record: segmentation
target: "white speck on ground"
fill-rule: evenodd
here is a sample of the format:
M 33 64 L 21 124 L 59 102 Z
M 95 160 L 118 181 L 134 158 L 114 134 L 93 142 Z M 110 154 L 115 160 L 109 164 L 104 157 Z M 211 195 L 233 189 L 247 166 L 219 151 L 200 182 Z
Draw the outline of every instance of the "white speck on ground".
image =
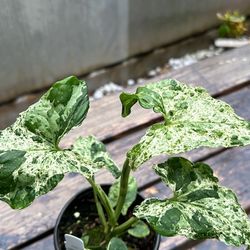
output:
M 161 69 L 162 71 L 161 67 L 156 67 L 155 71 L 159 74 L 160 72 L 161 74 Z
M 74 215 L 75 218 L 77 218 L 81 215 L 80 214 L 79 212 L 75 212 Z
M 149 78 L 150 77 L 153 77 L 157 75 L 157 74 L 156 70 L 150 70 L 148 73 Z
M 136 83 L 134 79 L 128 79 L 127 81 L 127 85 L 130 86 L 132 86 Z
M 141 84 L 146 80 L 142 78 L 138 78 L 137 80 L 137 84 Z
M 108 83 L 104 85 L 97 89 L 96 90 L 93 95 L 94 100 L 95 99 L 99 99 L 106 95 L 110 94 L 111 93 L 119 92 L 123 90 L 123 87 L 112 82 Z
M 174 69 L 178 69 L 195 63 L 201 60 L 211 57 L 216 56 L 222 53 L 224 49 L 220 48 L 215 48 L 214 46 L 210 46 L 209 49 L 200 50 L 194 53 L 188 54 L 185 55 L 185 56 L 178 58 L 170 58 L 168 64 Z
M 186 66 L 196 63 L 201 60 L 215 56 L 219 55 L 225 50 L 222 48 L 217 48 L 212 45 L 207 49 L 205 49 L 197 51 L 193 53 L 187 54 L 182 57 L 178 58 L 170 58 L 168 62 L 163 67 L 159 67 L 159 66 L 154 69 L 148 71 L 147 73 L 147 77 L 145 78 L 132 79 L 128 79 L 127 82 L 127 86 L 132 86 L 136 84 L 142 84 L 146 79 L 146 78 L 150 78 L 154 77 L 164 72 L 169 71 L 169 69 L 179 69 Z M 120 85 L 118 85 L 112 82 L 108 82 L 110 83 L 105 84 L 99 88 L 95 90 L 95 91 L 92 97 L 90 97 L 90 101 L 100 99 L 105 96 L 110 94 L 115 93 L 121 92 L 124 88 Z M 224 61 L 220 61 L 219 64 L 221 65 L 227 63 L 232 63 L 237 61 L 238 59 L 234 58 Z M 245 62 L 249 59 L 245 58 L 240 59 Z

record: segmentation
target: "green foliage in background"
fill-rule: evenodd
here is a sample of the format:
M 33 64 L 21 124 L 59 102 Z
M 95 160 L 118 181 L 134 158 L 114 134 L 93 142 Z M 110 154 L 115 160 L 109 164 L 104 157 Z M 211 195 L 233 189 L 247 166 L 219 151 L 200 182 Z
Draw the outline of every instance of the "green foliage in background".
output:
M 219 36 L 222 37 L 228 37 L 237 38 L 243 36 L 247 31 L 246 17 L 243 15 L 242 15 L 237 11 L 228 11 L 224 14 L 222 14 L 218 13 L 217 16 L 219 20 L 221 20 L 222 23 L 219 28 Z

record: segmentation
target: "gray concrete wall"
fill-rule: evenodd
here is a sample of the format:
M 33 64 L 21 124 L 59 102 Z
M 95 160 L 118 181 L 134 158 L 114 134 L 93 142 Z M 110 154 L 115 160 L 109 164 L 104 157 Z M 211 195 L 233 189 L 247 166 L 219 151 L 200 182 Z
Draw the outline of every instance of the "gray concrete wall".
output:
M 44 87 L 58 79 L 71 74 L 81 75 L 94 69 L 116 63 L 128 57 L 147 51 L 209 28 L 217 24 L 215 14 L 219 11 L 224 11 L 228 9 L 238 9 L 250 14 L 250 1 L 242 0 L 151 0 L 39 0 L 0 0 L 0 102 L 6 101 L 24 93 Z

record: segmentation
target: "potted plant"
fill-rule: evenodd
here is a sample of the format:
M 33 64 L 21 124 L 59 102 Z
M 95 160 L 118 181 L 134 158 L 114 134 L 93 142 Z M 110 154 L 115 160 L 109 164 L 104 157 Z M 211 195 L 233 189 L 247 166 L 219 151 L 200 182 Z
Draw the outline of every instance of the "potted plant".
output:
M 127 239 L 139 237 L 143 238 L 150 234 L 149 227 L 159 234 L 165 236 L 183 235 L 191 239 L 200 239 L 215 238 L 233 246 L 250 245 L 250 224 L 246 214 L 239 204 L 235 195 L 231 190 L 221 186 L 209 165 L 201 162 L 194 163 L 182 157 L 172 157 L 165 161 L 152 167 L 166 185 L 172 189 L 173 193 L 172 197 L 161 200 L 157 198 L 150 198 L 143 201 L 136 198 L 137 188 L 135 179 L 130 173 L 140 167 L 148 160 L 157 155 L 164 154 L 171 155 L 201 147 L 216 147 L 220 146 L 227 147 L 242 146 L 250 144 L 250 123 L 237 115 L 229 105 L 221 101 L 213 99 L 203 88 L 191 87 L 174 80 L 166 80 L 139 87 L 134 94 L 123 93 L 119 96 L 122 104 L 122 116 L 126 118 L 130 114 L 132 106 L 138 102 L 142 108 L 151 109 L 163 116 L 163 122 L 152 125 L 140 141 L 128 151 L 127 156 L 121 171 L 107 153 L 103 144 L 92 136 L 80 138 L 68 149 L 61 149 L 59 145 L 60 139 L 75 126 L 79 125 L 86 118 L 89 103 L 86 84 L 73 76 L 55 83 L 51 88 L 38 102 L 31 106 L 19 116 L 14 124 L 0 133 L 0 199 L 6 202 L 14 209 L 21 209 L 30 205 L 35 198 L 48 192 L 56 186 L 63 177 L 65 173 L 74 172 L 82 174 L 91 185 L 92 189 L 83 200 L 92 202 L 95 206 L 88 210 L 90 215 L 93 211 L 99 216 L 91 226 L 83 231 L 82 238 L 87 249 L 131 249 L 130 241 L 122 241 Z M 111 187 L 102 187 L 95 182 L 95 173 L 102 167 L 106 168 L 116 179 Z M 103 235 L 102 240 L 98 239 L 97 235 Z M 83 207 L 88 206 L 87 202 L 80 205 Z
M 219 28 L 219 36 L 221 37 L 225 37 L 238 38 L 243 36 L 247 31 L 246 17 L 243 15 L 242 15 L 237 11 L 227 11 L 226 13 L 222 14 L 221 13 L 217 13 L 217 16 L 219 20 L 221 20 L 222 23 Z

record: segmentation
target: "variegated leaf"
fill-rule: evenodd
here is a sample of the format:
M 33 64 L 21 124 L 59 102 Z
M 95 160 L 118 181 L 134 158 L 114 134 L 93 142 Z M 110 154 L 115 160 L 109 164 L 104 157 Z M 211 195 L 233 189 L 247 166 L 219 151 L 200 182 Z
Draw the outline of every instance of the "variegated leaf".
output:
M 162 164 L 155 166 L 156 173 L 161 177 L 162 181 L 168 185 L 173 191 L 173 197 L 168 199 L 162 200 L 155 198 L 147 199 L 134 210 L 134 215 L 140 218 L 146 219 L 151 226 L 160 234 L 166 236 L 183 235 L 192 239 L 197 239 L 216 238 L 230 245 L 239 246 L 243 244 L 249 245 L 250 241 L 250 223 L 246 214 L 239 204 L 235 195 L 231 190 L 219 185 L 217 178 L 213 176 L 213 171 L 209 166 L 203 163 L 193 163 L 183 158 L 175 157 Z
M 97 166 L 99 166 L 99 168 L 106 167 L 112 174 L 116 179 L 120 176 L 121 172 L 117 165 L 116 164 L 111 158 L 107 152 L 104 144 L 96 139 L 94 136 L 89 136 L 85 138 L 81 137 L 76 140 L 73 146 L 72 150 L 80 155 L 82 159 L 88 160 L 89 162 L 93 162 Z
M 122 239 L 115 237 L 113 237 L 110 241 L 107 247 L 107 250 L 128 250 L 128 249 L 125 243 Z
M 54 84 L 48 92 L 37 102 L 20 115 L 12 126 L 0 132 L 0 199 L 6 202 L 13 208 L 23 208 L 27 206 L 37 197 L 48 192 L 55 187 L 66 172 L 76 172 L 81 174 L 88 178 L 92 177 L 97 170 L 101 167 L 100 161 L 107 162 L 112 162 L 103 151 L 99 153 L 95 146 L 100 145 L 93 138 L 81 139 L 73 149 L 62 150 L 58 147 L 59 139 L 74 126 L 79 125 L 86 116 L 89 104 L 86 84 L 75 77 L 70 77 Z M 86 157 L 78 152 L 80 145 L 87 150 L 92 150 L 93 160 L 89 157 Z M 110 167 L 114 170 L 114 166 Z
M 145 108 L 152 108 L 154 111 L 162 114 L 164 118 L 164 123 L 155 124 L 150 127 L 141 141 L 130 150 L 127 155 L 130 165 L 133 169 L 137 168 L 150 158 L 162 154 L 175 154 L 188 151 L 202 146 L 209 147 L 217 147 L 221 146 L 225 147 L 242 146 L 250 143 L 250 123 L 235 114 L 233 109 L 226 103 L 213 98 L 207 93 L 205 89 L 197 87 L 191 87 L 174 80 L 164 80 L 159 82 L 146 85 L 145 87 L 139 87 L 135 94 L 122 93 L 120 97 L 123 107 L 123 117 L 127 116 L 131 111 L 131 107 L 138 101 L 141 106 Z
M 147 224 L 141 220 L 138 220 L 138 221 L 134 223 L 130 229 L 128 230 L 128 234 L 129 234 L 137 238 L 143 238 L 149 235 L 150 234 L 150 230 Z
M 87 114 L 89 106 L 89 102 L 87 88 L 85 82 L 79 80 L 75 77 L 71 76 L 55 83 L 46 94 L 41 97 L 40 101 L 30 107 L 26 112 L 22 113 L 20 119 L 26 129 L 47 141 L 54 144 L 57 148 L 58 143 L 64 134 L 66 134 L 72 127 L 77 126 L 83 121 Z

